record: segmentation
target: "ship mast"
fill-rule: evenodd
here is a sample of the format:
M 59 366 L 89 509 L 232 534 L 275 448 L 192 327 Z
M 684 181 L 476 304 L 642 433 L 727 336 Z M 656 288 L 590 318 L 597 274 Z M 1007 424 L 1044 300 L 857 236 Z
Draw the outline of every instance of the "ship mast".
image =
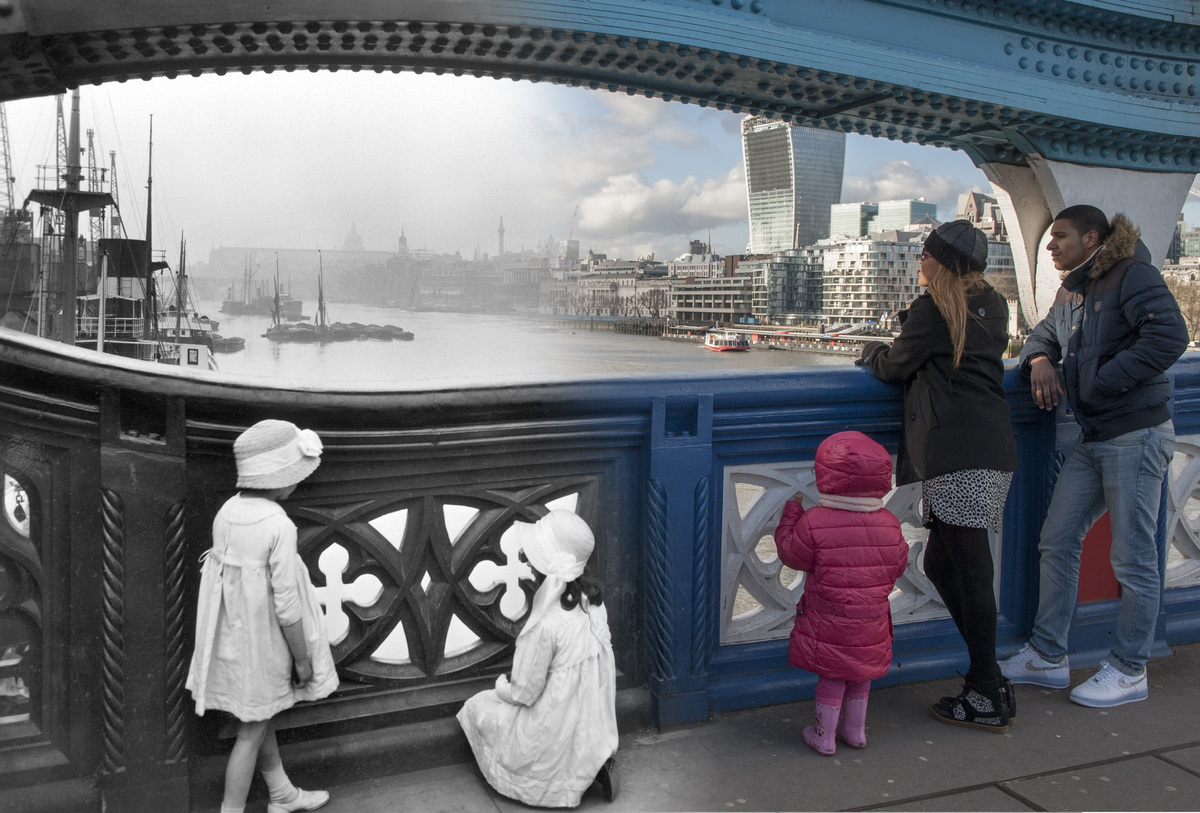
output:
M 323 255 L 319 250 L 318 254 L 319 260 L 319 266 L 318 289 L 319 293 L 318 314 L 318 327 L 324 328 L 326 324 L 326 318 L 325 303 L 323 295 Z
M 145 262 L 146 274 L 145 287 L 146 297 L 144 319 L 144 336 L 151 336 L 157 333 L 156 302 L 153 272 L 151 268 L 152 258 L 152 185 L 153 143 L 153 115 L 150 115 L 148 154 L 146 223 L 145 234 Z
M 184 305 L 187 300 L 186 285 L 187 278 L 185 269 L 186 247 L 182 233 L 181 234 L 179 269 L 176 282 L 176 320 L 175 341 L 179 341 L 181 334 L 181 324 Z
M 61 342 L 74 344 L 76 334 L 78 281 L 78 217 L 80 210 L 78 202 L 71 193 L 79 192 L 82 173 L 79 159 L 80 151 L 80 94 L 77 88 L 72 91 L 69 134 L 64 179 L 66 192 L 62 201 L 62 209 L 65 219 L 61 243 L 63 286 L 63 320 L 60 331 Z

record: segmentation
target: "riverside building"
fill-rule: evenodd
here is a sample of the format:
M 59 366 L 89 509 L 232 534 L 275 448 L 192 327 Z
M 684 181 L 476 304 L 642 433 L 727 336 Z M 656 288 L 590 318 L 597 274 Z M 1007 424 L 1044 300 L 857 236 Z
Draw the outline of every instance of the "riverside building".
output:
M 845 134 L 804 127 L 794 127 L 788 123 L 750 115 L 742 121 L 743 149 L 747 186 L 750 232 L 747 254 L 770 254 L 811 245 L 830 235 L 830 207 L 840 201 L 845 151 Z
M 744 321 L 753 315 L 752 299 L 754 282 L 753 275 L 744 271 L 740 264 L 738 270 L 731 276 L 674 280 L 669 289 L 669 315 L 679 322 L 732 325 Z
M 825 246 L 812 246 L 776 253 L 768 257 L 754 257 L 743 260 L 738 266 L 738 271 L 752 276 L 752 294 L 751 305 L 753 318 L 759 323 L 796 325 L 819 322 L 822 316 Z
M 724 276 L 726 272 L 726 264 L 719 255 L 708 253 L 687 253 L 667 262 L 667 272 L 670 277 L 678 279 L 693 278 L 707 278 Z
M 907 307 L 920 292 L 918 281 L 919 260 L 926 231 L 897 231 L 874 233 L 862 238 L 850 240 L 834 238 L 824 242 L 823 314 L 826 321 L 856 325 L 879 324 L 886 327 L 897 312 Z

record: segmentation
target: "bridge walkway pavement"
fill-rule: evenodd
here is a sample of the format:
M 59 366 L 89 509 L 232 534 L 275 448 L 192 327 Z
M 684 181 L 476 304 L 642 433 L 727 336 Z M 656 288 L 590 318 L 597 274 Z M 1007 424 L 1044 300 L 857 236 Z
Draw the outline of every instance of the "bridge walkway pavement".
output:
M 803 743 L 800 730 L 812 720 L 813 700 L 714 715 L 705 722 L 623 734 L 618 755 L 621 789 L 613 804 L 604 803 L 594 785 L 577 809 L 585 811 L 807 811 L 838 810 L 987 811 L 1147 811 L 1200 810 L 1200 644 L 1175 647 L 1175 655 L 1150 662 L 1150 699 L 1107 710 L 1084 708 L 1068 701 L 1068 692 L 1018 686 L 1018 719 L 1003 736 L 945 725 L 931 718 L 928 706 L 940 696 L 957 692 L 959 679 L 944 679 L 873 690 L 868 715 L 868 747 L 857 752 L 840 745 L 836 755 L 822 758 Z M 328 787 L 333 796 L 326 813 L 389 813 L 393 811 L 509 813 L 534 809 L 504 798 L 487 785 L 473 762 L 406 772 L 401 765 L 393 775 Z M 1094 668 L 1073 670 L 1072 686 L 1088 678 Z M 262 813 L 262 801 L 247 806 L 247 812 Z

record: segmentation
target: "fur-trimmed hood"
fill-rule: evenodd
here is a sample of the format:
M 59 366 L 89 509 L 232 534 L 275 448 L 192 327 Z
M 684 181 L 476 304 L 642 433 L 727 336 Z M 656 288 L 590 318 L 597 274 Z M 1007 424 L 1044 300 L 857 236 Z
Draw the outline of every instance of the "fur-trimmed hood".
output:
M 1110 234 L 1095 255 L 1089 275 L 1091 279 L 1100 279 L 1119 262 L 1129 257 L 1138 256 L 1146 262 L 1150 262 L 1150 255 L 1140 240 L 1141 232 L 1123 213 L 1117 213 L 1110 219 Z

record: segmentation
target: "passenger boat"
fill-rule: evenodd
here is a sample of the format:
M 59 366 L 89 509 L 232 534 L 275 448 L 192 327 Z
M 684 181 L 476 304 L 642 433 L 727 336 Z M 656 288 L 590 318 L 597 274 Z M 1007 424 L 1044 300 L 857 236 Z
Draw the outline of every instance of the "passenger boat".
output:
M 726 351 L 745 351 L 749 349 L 748 339 L 743 335 L 731 331 L 717 330 L 710 330 L 705 336 L 704 346 L 708 349 L 719 352 Z

